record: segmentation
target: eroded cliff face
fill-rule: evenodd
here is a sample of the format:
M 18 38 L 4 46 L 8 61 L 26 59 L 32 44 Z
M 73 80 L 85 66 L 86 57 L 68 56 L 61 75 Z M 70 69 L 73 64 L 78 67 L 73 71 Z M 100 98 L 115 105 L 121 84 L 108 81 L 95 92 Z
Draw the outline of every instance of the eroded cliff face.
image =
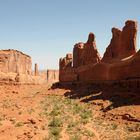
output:
M 122 57 L 127 57 L 136 53 L 136 44 L 137 28 L 137 22 L 135 21 L 129 20 L 125 22 L 125 26 L 123 28 L 121 36 L 120 51 L 120 55 L 124 56 Z
M 76 81 L 77 79 L 77 75 L 75 74 L 75 70 L 72 66 L 72 62 L 73 58 L 72 60 L 72 54 L 67 54 L 66 57 L 62 58 L 60 58 L 59 63 L 59 81 L 69 82 L 70 81 Z
M 77 68 L 77 67 L 85 65 L 92 64 L 99 62 L 101 58 L 99 53 L 96 47 L 95 35 L 92 33 L 90 33 L 88 37 L 88 39 L 86 43 L 83 43 L 81 42 L 74 45 L 73 54 L 73 67 Z
M 59 80 L 59 70 L 47 70 L 47 82 L 52 83 L 58 82 Z
M 112 28 L 112 37 L 111 41 L 109 45 L 106 49 L 106 53 L 105 51 L 104 56 L 102 59 L 103 60 L 108 61 L 118 57 L 120 52 L 119 51 L 120 42 L 121 40 L 120 41 L 121 36 L 120 38 L 121 34 L 121 30 L 120 30 L 117 28 Z
M 32 64 L 32 62 L 31 57 L 19 51 L 15 50 L 0 50 L 0 83 L 7 84 L 13 84 L 40 84 L 44 83 L 46 79 L 43 78 L 39 75 L 37 66 L 36 64 L 36 68 L 35 73 L 37 74 L 32 74 L 32 68 L 31 70 Z
M 68 69 L 72 67 L 72 54 L 67 54 L 66 57 L 62 58 L 60 58 L 59 62 L 59 66 L 60 70 L 64 69 Z
M 26 74 L 31 74 L 31 66 L 32 64 L 31 57 L 22 53 L 22 52 L 15 50 L 0 50 L 0 72 L 7 73 L 11 72 L 15 73 Z
M 106 52 L 105 52 L 102 60 L 106 62 L 111 62 L 115 60 L 113 59 L 118 59 L 120 60 L 124 58 L 128 57 L 135 54 L 136 52 L 136 43 L 137 27 L 137 23 L 138 22 L 129 20 L 125 22 L 125 26 L 123 27 L 122 31 L 117 28 L 112 28 L 112 38 L 110 43 L 106 50 Z
M 137 26 L 137 22 L 135 21 L 129 20 L 125 22 L 125 26 L 123 27 L 122 31 L 117 28 L 112 28 L 112 38 L 110 43 L 106 50 L 102 59 L 101 59 L 96 47 L 95 36 L 92 32 L 91 34 L 90 32 L 88 40 L 86 43 L 78 43 L 74 46 L 73 55 L 73 65 L 74 66 L 70 65 L 69 69 L 69 73 L 64 67 L 62 74 L 60 69 L 60 82 L 64 82 L 67 81 L 71 82 L 76 81 L 83 81 L 81 82 L 90 81 L 100 81 L 100 82 L 104 81 L 108 81 L 123 80 L 139 78 L 140 80 L 140 72 L 139 74 L 140 68 L 140 51 L 136 52 L 136 46 Z M 74 77 L 75 74 L 75 79 L 70 78 L 66 78 L 67 76 L 70 77 Z
M 73 67 L 77 68 L 78 67 L 84 65 L 84 47 L 85 49 L 84 43 L 80 42 L 74 45 L 73 54 Z
M 93 64 L 99 62 L 101 58 L 100 59 L 100 55 L 96 47 L 95 35 L 92 33 L 90 33 L 87 41 L 85 44 L 84 57 L 84 63 L 85 65 L 89 64 Z

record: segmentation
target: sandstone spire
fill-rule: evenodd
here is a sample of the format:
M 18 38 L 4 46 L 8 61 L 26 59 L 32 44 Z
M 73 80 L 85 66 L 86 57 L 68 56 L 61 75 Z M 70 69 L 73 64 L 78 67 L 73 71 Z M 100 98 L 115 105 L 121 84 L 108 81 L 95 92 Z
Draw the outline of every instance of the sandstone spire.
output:
M 96 47 L 95 35 L 93 33 L 89 33 L 88 39 L 86 43 L 83 43 L 81 42 L 74 45 L 73 54 L 73 65 L 74 67 L 78 67 L 84 65 L 98 63 L 96 62 L 100 61 L 100 56 Z
M 38 76 L 39 74 L 38 66 L 36 62 L 35 64 L 35 76 Z
M 125 26 L 123 27 L 122 31 L 116 28 L 112 28 L 112 38 L 110 43 L 106 50 L 106 53 L 105 51 L 104 56 L 102 60 L 106 61 L 110 61 L 111 59 L 118 58 L 122 59 L 123 58 L 127 57 L 136 53 L 136 43 L 137 27 L 137 22 L 130 20 L 129 20 L 125 22 Z

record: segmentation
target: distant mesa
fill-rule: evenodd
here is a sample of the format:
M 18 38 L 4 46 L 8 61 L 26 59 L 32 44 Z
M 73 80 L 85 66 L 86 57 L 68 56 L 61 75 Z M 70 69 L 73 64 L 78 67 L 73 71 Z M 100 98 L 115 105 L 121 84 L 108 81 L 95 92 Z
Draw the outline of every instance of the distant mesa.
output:
M 7 50 L 0 50 L 0 83 L 4 83 L 6 84 L 10 83 L 17 84 L 40 84 L 44 82 L 45 78 L 40 76 L 39 73 L 38 66 L 39 65 L 35 64 L 35 74 L 32 73 L 32 61 L 30 56 L 23 53 L 17 50 L 14 50 L 11 49 Z
M 31 66 L 32 64 L 31 57 L 19 51 L 15 50 L 12 50 L 8 49 L 10 50 L 0 50 L 0 72 L 8 73 L 12 72 L 14 73 L 27 74 L 31 74 Z

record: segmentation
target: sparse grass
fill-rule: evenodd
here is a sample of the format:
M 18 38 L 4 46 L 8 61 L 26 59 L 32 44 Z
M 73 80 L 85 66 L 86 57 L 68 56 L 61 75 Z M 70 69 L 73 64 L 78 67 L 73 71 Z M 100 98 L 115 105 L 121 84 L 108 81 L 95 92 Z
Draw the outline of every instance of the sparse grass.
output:
M 48 96 L 44 99 L 46 100 L 41 101 L 41 104 L 43 108 L 42 113 L 41 111 L 40 116 L 45 117 L 51 121 L 48 123 L 48 127 L 50 132 L 50 138 L 58 140 L 61 136 L 61 132 L 62 130 L 66 132 L 67 135 L 71 136 L 70 139 L 73 140 L 80 140 L 83 134 L 83 137 L 85 134 L 86 133 L 87 137 L 92 137 L 92 135 L 90 132 L 86 132 L 86 131 L 84 127 L 81 127 L 91 122 L 91 120 L 93 116 L 93 114 L 91 110 L 88 105 L 84 104 L 80 104 L 77 101 L 65 98 L 58 96 Z M 81 132 L 85 130 L 85 133 L 84 133 Z M 74 133 L 78 135 L 73 135 Z M 43 127 L 42 127 L 43 129 L 45 128 Z
M 32 114 L 34 111 L 35 113 L 35 110 L 31 108 L 26 111 L 30 114 Z
M 59 118 L 54 117 L 50 123 L 49 122 L 49 127 L 63 127 L 63 123 L 61 119 Z
M 42 140 L 50 140 L 46 135 Z
M 111 123 L 112 130 L 113 130 L 117 129 L 118 125 L 114 123 L 112 125 Z
M 83 107 L 79 105 L 76 103 L 77 104 L 73 104 L 73 113 L 75 114 L 79 114 L 83 108 Z
M 15 125 L 15 127 L 22 127 L 24 125 L 23 122 L 17 122 Z
M 71 136 L 70 139 L 71 140 L 81 140 L 81 136 L 79 135 L 73 135 L 75 136 Z
M 50 130 L 51 134 L 56 137 L 60 137 L 60 134 L 62 130 L 62 128 L 58 127 L 51 127 Z
M 80 122 L 81 124 L 85 125 L 89 123 L 91 121 L 88 119 L 81 119 Z
M 6 120 L 5 119 L 6 115 L 1 113 L 0 114 L 0 121 Z
M 68 123 L 66 131 L 70 134 L 73 133 L 73 132 L 78 125 L 79 125 L 78 122 L 74 122 L 72 119 L 72 121 Z
M 89 137 L 95 137 L 95 135 L 92 131 L 88 130 L 84 130 L 83 134 Z
M 92 111 L 90 110 L 82 110 L 80 113 L 80 117 L 83 119 L 88 119 L 92 118 Z
M 138 137 L 129 137 L 125 139 L 127 140 L 140 140 L 140 136 L 136 136 Z
M 50 120 L 46 126 L 42 126 L 42 130 L 46 130 L 49 129 L 49 137 L 46 139 L 51 139 L 56 140 L 61 139 L 61 137 L 63 133 L 61 133 L 62 131 L 67 135 L 69 136 L 70 140 L 82 140 L 80 139 L 84 137 L 87 139 L 93 139 L 95 136 L 94 132 L 91 130 L 93 129 L 92 126 L 94 124 L 95 129 L 99 129 L 107 131 L 112 130 L 110 131 L 114 133 L 111 135 L 106 137 L 114 137 L 117 135 L 113 136 L 115 132 L 116 134 L 120 128 L 120 126 L 113 122 L 104 122 L 104 120 L 97 116 L 95 117 L 94 115 L 91 107 L 90 104 L 85 104 L 77 102 L 77 100 L 68 99 L 61 96 L 47 96 L 42 102 L 41 100 L 42 112 L 40 112 L 40 116 L 45 118 L 48 120 Z M 139 128 L 139 124 L 135 125 L 137 126 L 133 126 L 134 128 L 129 127 L 127 126 L 127 132 L 125 132 L 126 134 L 130 134 L 128 132 L 138 132 Z M 119 138 L 119 133 L 118 136 Z
M 135 123 L 137 124 L 126 127 L 126 131 L 129 132 L 140 132 L 140 123 Z
M 49 115 L 54 116 L 58 116 L 62 113 L 60 111 L 57 107 L 55 108 L 54 106 L 54 108 L 50 113 Z
M 2 108 L 4 109 L 5 108 L 6 109 L 10 107 L 11 107 L 11 100 L 3 100 Z
M 78 125 L 77 122 L 73 122 L 73 121 L 69 123 L 67 127 L 68 128 L 72 128 L 77 126 Z

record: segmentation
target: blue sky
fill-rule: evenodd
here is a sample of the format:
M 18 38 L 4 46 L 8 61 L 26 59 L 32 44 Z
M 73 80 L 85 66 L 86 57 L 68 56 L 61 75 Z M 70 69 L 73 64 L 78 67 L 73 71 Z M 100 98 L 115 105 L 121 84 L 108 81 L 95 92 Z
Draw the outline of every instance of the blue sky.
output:
M 140 24 L 140 0 L 0 0 L 0 49 L 16 49 L 24 52 L 32 57 L 33 63 L 38 63 L 40 69 L 53 69 L 58 68 L 58 61 L 60 57 L 64 57 L 66 53 L 72 52 L 73 46 L 76 42 L 86 42 L 89 31 L 95 33 L 96 37 L 96 41 L 97 47 L 102 56 L 110 41 L 111 37 L 111 28 L 114 27 L 122 28 L 124 25 L 127 19 L 137 20 Z M 140 49 L 140 36 L 138 31 L 137 48 Z

